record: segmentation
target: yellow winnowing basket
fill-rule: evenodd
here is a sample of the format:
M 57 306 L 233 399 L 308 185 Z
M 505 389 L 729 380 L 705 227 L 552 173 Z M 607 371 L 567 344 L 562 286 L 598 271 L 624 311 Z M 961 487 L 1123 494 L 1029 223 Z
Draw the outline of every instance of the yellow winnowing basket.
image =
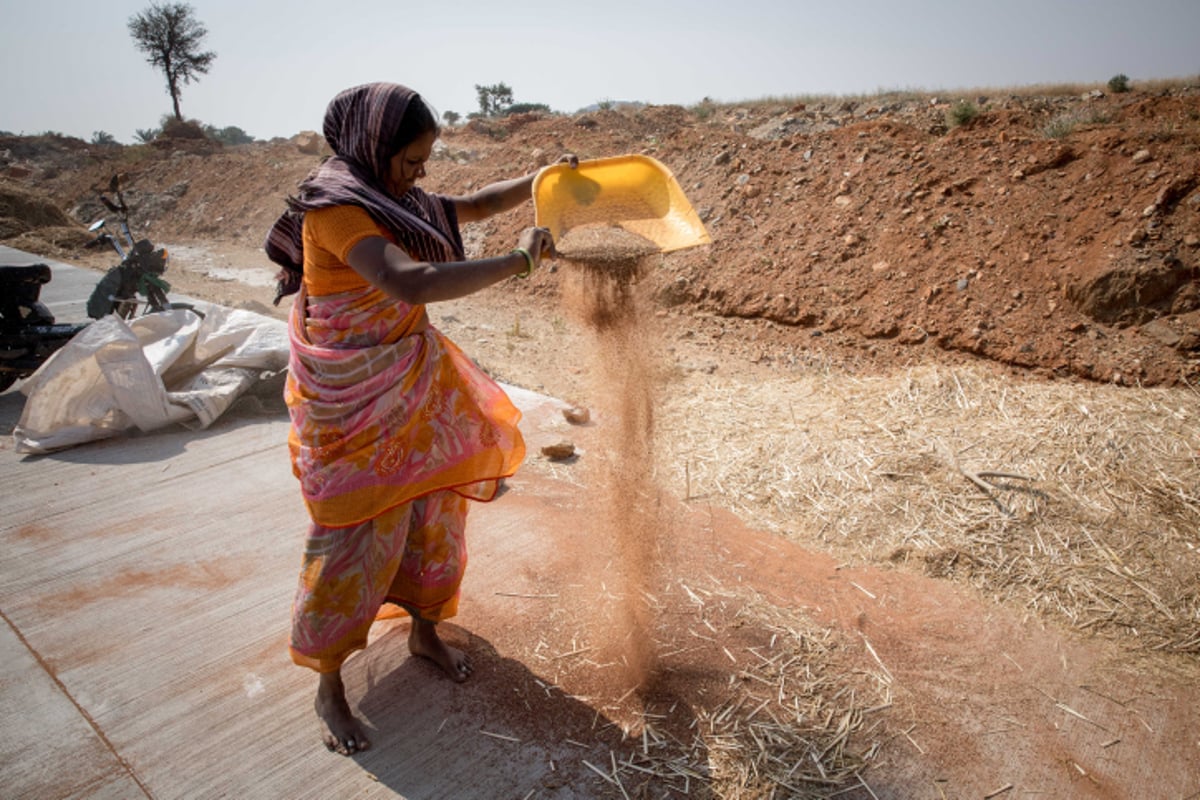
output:
M 653 158 L 641 155 L 625 155 L 580 162 L 575 170 L 566 164 L 556 164 L 543 169 L 535 178 L 532 189 L 538 226 L 548 228 L 556 240 L 569 229 L 586 224 L 606 223 L 618 226 L 657 244 L 663 253 L 712 242 L 708 233 L 669 169 Z

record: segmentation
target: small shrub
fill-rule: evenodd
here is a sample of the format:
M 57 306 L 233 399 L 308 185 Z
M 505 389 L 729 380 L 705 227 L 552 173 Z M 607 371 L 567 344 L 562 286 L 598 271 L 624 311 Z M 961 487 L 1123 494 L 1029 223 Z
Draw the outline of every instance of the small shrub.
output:
M 1042 131 L 1047 138 L 1059 139 L 1068 136 L 1075 128 L 1078 122 L 1074 115 L 1068 114 L 1064 114 L 1056 117 L 1049 122 Z
M 147 144 L 153 141 L 157 138 L 161 131 L 159 128 L 153 128 L 149 129 L 135 129 L 135 137 L 140 143 Z
M 1124 93 L 1130 91 L 1129 78 L 1123 74 L 1118 74 L 1109 79 L 1107 86 L 1110 92 L 1115 94 Z
M 1085 112 L 1072 112 L 1061 114 L 1053 118 L 1043 129 L 1044 135 L 1048 138 L 1062 138 L 1070 134 L 1080 125 L 1105 124 L 1111 121 L 1108 116 L 1097 110 Z
M 950 107 L 947 112 L 947 124 L 953 127 L 964 125 L 970 122 L 978 117 L 980 113 L 978 106 L 971 102 L 964 100 L 960 100 Z
M 716 104 L 709 97 L 705 97 L 701 102 L 691 107 L 691 112 L 700 120 L 705 120 L 712 116 L 716 110 Z
M 214 126 L 209 125 L 205 125 L 203 129 L 205 133 L 208 137 L 225 145 L 232 146 L 242 144 L 248 144 L 254 141 L 253 137 L 248 134 L 238 126 L 229 126 L 219 129 Z
M 92 136 L 91 140 L 91 144 L 104 146 L 115 145 L 117 144 L 115 137 L 111 134 L 105 131 L 95 131 Z
M 548 105 L 541 103 L 513 103 L 506 108 L 503 112 L 503 116 L 511 116 L 530 113 L 544 113 L 548 114 L 552 113 Z
M 192 120 L 181 121 L 171 116 L 165 116 L 162 121 L 160 137 L 171 139 L 198 139 L 202 140 L 208 138 L 203 127 L 198 121 Z

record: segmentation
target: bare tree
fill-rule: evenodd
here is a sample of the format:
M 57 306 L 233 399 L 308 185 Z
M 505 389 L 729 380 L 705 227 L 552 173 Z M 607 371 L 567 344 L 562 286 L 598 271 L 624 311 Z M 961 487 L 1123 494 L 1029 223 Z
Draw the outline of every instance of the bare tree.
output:
M 179 105 L 181 87 L 196 80 L 198 75 L 207 73 L 217 53 L 199 50 L 207 30 L 193 15 L 194 9 L 186 3 L 152 3 L 150 8 L 129 18 L 128 27 L 138 49 L 146 54 L 148 63 L 161 70 L 166 78 L 168 91 L 172 99 L 174 115 L 177 120 L 183 121 Z

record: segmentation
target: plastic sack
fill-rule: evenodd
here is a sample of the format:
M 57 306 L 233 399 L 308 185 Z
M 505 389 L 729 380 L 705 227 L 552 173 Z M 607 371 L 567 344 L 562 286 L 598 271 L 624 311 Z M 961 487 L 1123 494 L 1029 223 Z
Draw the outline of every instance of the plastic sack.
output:
M 42 365 L 20 388 L 28 398 L 12 436 L 18 453 L 46 453 L 133 430 L 152 431 L 178 422 L 207 428 L 264 374 L 285 369 L 289 358 L 286 323 L 246 311 L 206 305 L 204 317 L 183 309 L 145 315 L 126 321 L 112 314 L 89 325 Z

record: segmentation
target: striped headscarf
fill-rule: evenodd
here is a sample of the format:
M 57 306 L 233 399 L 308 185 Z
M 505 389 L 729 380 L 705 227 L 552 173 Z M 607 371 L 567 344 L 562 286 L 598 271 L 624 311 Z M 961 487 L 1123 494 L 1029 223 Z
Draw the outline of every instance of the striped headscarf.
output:
M 393 235 L 399 245 L 416 261 L 439 262 L 463 260 L 464 252 L 453 204 L 447 199 L 413 187 L 398 199 L 386 190 L 390 159 L 397 153 L 394 141 L 407 110 L 413 102 L 423 102 L 415 91 L 394 83 L 373 83 L 350 88 L 338 94 L 327 107 L 323 130 L 325 139 L 334 152 L 300 184 L 297 196 L 288 198 L 288 208 L 270 230 L 264 247 L 270 259 L 285 269 L 281 272 L 275 302 L 299 289 L 303 267 L 302 230 L 304 211 L 333 206 L 354 205 L 362 208 Z

